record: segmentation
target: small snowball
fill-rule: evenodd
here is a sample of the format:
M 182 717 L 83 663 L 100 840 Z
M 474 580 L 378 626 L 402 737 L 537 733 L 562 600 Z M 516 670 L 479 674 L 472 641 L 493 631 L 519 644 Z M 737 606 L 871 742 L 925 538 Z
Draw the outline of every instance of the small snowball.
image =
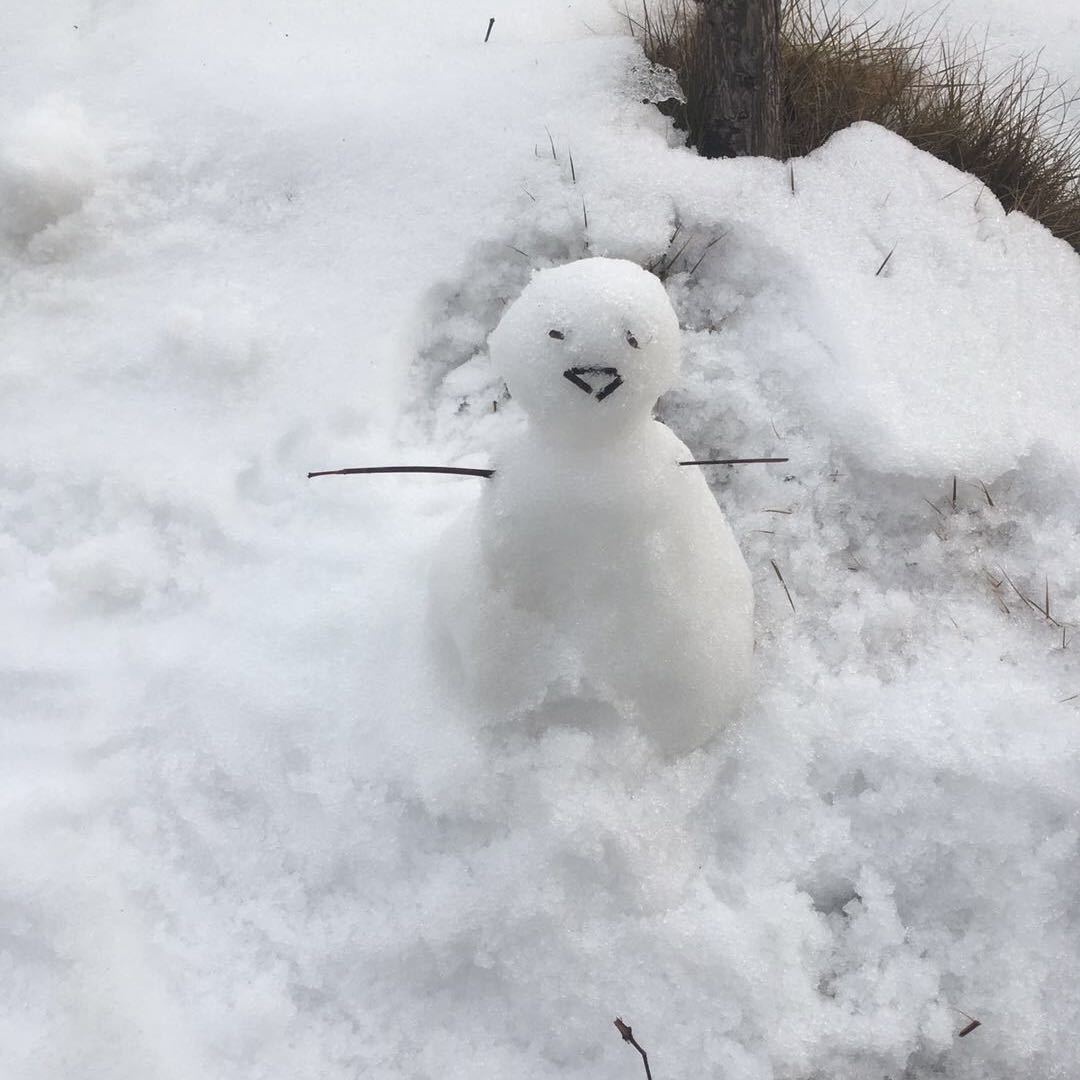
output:
M 13 241 L 24 243 L 62 218 L 79 210 L 94 191 L 105 171 L 104 151 L 99 138 L 92 130 L 81 107 L 62 98 L 51 98 L 32 109 L 11 123 L 0 138 L 0 229 Z

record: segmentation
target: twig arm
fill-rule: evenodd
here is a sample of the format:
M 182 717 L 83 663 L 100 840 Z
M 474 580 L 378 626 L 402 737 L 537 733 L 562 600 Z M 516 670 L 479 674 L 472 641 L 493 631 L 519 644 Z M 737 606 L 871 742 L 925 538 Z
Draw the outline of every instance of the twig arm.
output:
M 476 476 L 490 479 L 495 473 L 495 469 L 479 469 L 459 467 L 433 466 L 379 466 L 377 467 L 358 467 L 308 472 L 308 478 L 330 475 L 346 475 L 392 473 L 419 473 Z M 677 462 L 679 466 L 730 465 L 756 463 L 784 463 L 789 458 L 748 458 L 746 459 L 721 459 L 693 460 Z
M 307 475 L 308 479 L 315 477 L 329 475 L 342 475 L 388 473 L 430 473 L 475 476 L 490 478 L 494 473 L 494 469 L 476 469 L 456 467 L 428 466 L 382 466 L 380 467 L 362 467 L 310 472 Z
M 696 465 L 700 466 L 709 465 L 728 465 L 758 463 L 782 463 L 790 460 L 786 457 L 780 458 L 759 458 L 737 459 L 714 459 L 682 461 L 677 464 L 684 466 Z

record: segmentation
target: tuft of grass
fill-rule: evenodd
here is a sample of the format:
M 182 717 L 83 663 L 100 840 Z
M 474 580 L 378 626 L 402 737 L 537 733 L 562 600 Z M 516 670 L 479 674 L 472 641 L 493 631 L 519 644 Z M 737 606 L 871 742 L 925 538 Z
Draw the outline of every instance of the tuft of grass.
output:
M 657 276 L 661 281 L 665 281 L 676 272 L 680 258 L 686 256 L 680 269 L 686 272 L 688 277 L 692 277 L 716 244 L 723 240 L 727 234 L 721 233 L 713 237 L 702 245 L 696 259 L 691 264 L 690 259 L 696 251 L 696 245 L 701 240 L 692 233 L 682 237 L 683 229 L 682 224 L 678 222 L 668 242 L 667 250 L 645 264 L 645 269 Z M 695 244 L 695 251 L 688 254 L 688 248 Z
M 965 38 L 953 42 L 942 37 L 935 22 L 923 27 L 914 15 L 891 25 L 830 9 L 824 0 L 783 0 L 781 57 L 784 158 L 805 155 L 837 131 L 861 120 L 876 122 L 977 179 L 1000 200 L 1006 211 L 1021 210 L 1080 251 L 1080 127 L 1069 110 L 1078 99 L 1040 70 L 1037 57 L 1021 58 L 1008 70 L 995 73 L 984 48 Z M 716 72 L 702 5 L 691 0 L 657 0 L 642 5 L 639 19 L 627 13 L 628 24 L 651 61 L 674 70 L 686 101 L 660 103 L 696 146 L 703 126 L 704 104 Z

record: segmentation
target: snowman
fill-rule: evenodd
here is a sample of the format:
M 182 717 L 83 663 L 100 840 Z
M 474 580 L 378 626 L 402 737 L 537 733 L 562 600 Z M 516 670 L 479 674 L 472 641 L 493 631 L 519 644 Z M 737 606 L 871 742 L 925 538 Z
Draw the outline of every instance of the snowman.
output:
M 490 723 L 634 725 L 670 756 L 697 748 L 732 721 L 747 696 L 751 681 L 753 597 L 750 574 L 733 534 L 699 469 L 679 467 L 692 455 L 674 433 L 651 416 L 657 397 L 673 385 L 679 371 L 679 325 L 660 280 L 629 261 L 591 258 L 537 273 L 490 336 L 490 356 L 526 417 L 493 452 L 493 468 L 477 502 L 455 523 L 441 545 L 432 581 L 432 607 L 442 669 L 452 685 L 464 691 L 474 714 Z

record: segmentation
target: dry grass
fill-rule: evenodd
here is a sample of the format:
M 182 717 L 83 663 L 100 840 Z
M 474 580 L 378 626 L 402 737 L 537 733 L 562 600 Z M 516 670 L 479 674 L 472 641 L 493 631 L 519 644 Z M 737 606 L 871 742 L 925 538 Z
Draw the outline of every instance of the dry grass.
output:
M 1039 70 L 1036 59 L 1022 59 L 1004 73 L 994 74 L 984 51 L 965 40 L 950 42 L 939 37 L 935 24 L 921 30 L 914 17 L 891 26 L 832 11 L 817 0 L 785 0 L 782 23 L 783 143 L 785 157 L 803 155 L 823 143 L 831 134 L 859 120 L 873 121 L 898 133 L 922 149 L 979 178 L 1008 210 L 1022 210 L 1080 251 L 1080 128 L 1068 113 L 1074 99 Z M 694 146 L 702 125 L 702 106 L 714 69 L 700 6 L 691 0 L 660 0 L 627 19 L 651 60 L 675 71 L 687 101 L 666 108 Z
M 662 281 L 666 281 L 676 269 L 686 271 L 688 277 L 692 277 L 696 271 L 717 243 L 724 239 L 726 234 L 722 233 L 713 237 L 702 245 L 697 237 L 692 232 L 683 236 L 683 226 L 679 223 L 670 237 L 666 251 L 645 265 L 645 269 L 654 274 Z M 680 266 L 679 259 L 684 260 Z
M 687 131 L 689 145 L 697 146 L 704 122 L 704 105 L 714 69 L 710 39 L 704 28 L 704 17 L 700 6 L 691 0 L 659 0 L 652 6 L 642 2 L 640 21 L 627 14 L 631 33 L 640 38 L 645 53 L 650 61 L 674 71 L 685 99 L 683 103 L 669 102 L 659 104 L 662 111 L 673 117 L 677 128 Z

